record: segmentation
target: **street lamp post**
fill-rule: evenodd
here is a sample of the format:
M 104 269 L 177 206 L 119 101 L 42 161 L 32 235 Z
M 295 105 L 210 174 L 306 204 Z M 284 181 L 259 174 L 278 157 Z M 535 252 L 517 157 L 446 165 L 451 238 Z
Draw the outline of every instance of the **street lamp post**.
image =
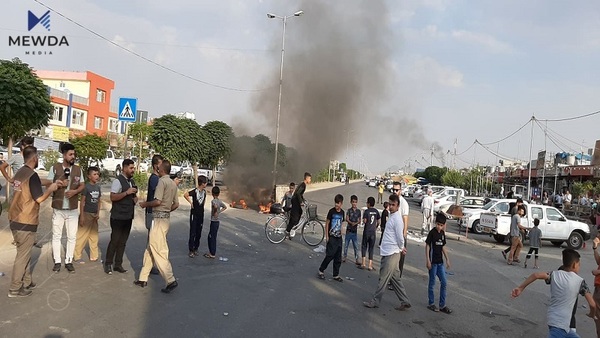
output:
M 282 92 L 283 76 L 284 56 L 285 46 L 285 34 L 287 19 L 293 17 L 297 17 L 301 16 L 305 12 L 301 11 L 298 11 L 292 15 L 284 16 L 280 16 L 269 13 L 267 13 L 267 18 L 272 19 L 276 18 L 282 20 L 282 25 L 283 29 L 282 36 L 282 42 L 281 57 L 280 68 L 279 91 L 278 104 L 277 117 L 276 128 L 275 151 L 273 169 L 273 188 L 275 188 L 277 175 L 278 146 L 279 140 L 280 119 L 281 109 Z

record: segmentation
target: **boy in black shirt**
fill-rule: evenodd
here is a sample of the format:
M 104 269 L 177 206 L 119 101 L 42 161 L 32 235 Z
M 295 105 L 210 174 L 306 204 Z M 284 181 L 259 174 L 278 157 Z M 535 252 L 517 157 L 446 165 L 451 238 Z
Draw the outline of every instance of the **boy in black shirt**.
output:
M 383 203 L 383 207 L 384 209 L 382 212 L 381 216 L 381 220 L 380 224 L 381 234 L 379 243 L 379 247 L 381 247 L 381 243 L 383 238 L 383 236 L 385 229 L 386 224 L 389 217 L 389 204 L 387 201 Z
M 446 244 L 445 232 L 443 231 L 446 221 L 446 216 L 442 213 L 438 213 L 436 217 L 436 227 L 430 231 L 426 239 L 426 265 L 429 271 L 428 298 L 428 304 L 427 308 L 435 312 L 441 311 L 448 314 L 452 312 L 446 305 L 446 288 L 447 284 L 446 277 L 446 272 L 444 266 L 444 257 L 446 260 L 446 268 L 450 269 L 450 263 L 445 246 Z M 435 306 L 434 293 L 435 279 L 436 275 L 440 281 L 439 309 Z
M 373 252 L 375 244 L 376 238 L 376 230 L 379 225 L 380 219 L 380 215 L 377 209 L 374 208 L 375 200 L 374 196 L 367 199 L 367 208 L 363 215 L 363 223 L 365 224 L 363 232 L 362 241 L 362 264 L 360 268 L 365 269 L 366 267 L 366 254 L 368 248 L 369 260 L 369 265 L 368 270 L 370 271 L 374 270 L 373 265 Z
M 361 210 L 357 208 L 358 198 L 356 195 L 351 195 L 351 203 L 352 207 L 347 210 L 346 219 L 347 224 L 345 238 L 345 243 L 343 253 L 343 262 L 346 262 L 347 253 L 351 241 L 353 246 L 355 259 L 355 264 L 360 266 L 358 255 L 358 248 L 357 231 L 361 216 Z
M 204 212 L 204 208 L 206 197 L 206 193 L 207 177 L 201 174 L 198 178 L 198 186 L 196 188 L 184 193 L 184 198 L 191 204 L 190 215 L 190 229 L 188 245 L 189 251 L 189 257 L 193 258 L 199 255 L 199 251 L 198 250 L 203 226 Z
M 325 279 L 324 272 L 332 260 L 334 261 L 333 268 L 333 280 L 340 282 L 344 282 L 342 278 L 339 274 L 339 270 L 342 262 L 342 236 L 341 232 L 342 228 L 342 223 L 344 220 L 344 211 L 342 210 L 343 198 L 342 194 L 337 194 L 334 199 L 335 207 L 330 209 L 327 216 L 325 233 L 327 245 L 326 248 L 326 255 L 322 262 L 318 272 L 318 277 L 321 279 Z

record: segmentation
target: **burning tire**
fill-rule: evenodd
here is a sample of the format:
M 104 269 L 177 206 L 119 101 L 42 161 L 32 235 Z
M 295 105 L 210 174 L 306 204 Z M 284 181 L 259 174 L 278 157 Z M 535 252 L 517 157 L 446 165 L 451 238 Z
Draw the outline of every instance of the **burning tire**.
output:
M 271 243 L 275 244 L 279 244 L 285 240 L 285 232 L 287 224 L 287 220 L 284 216 L 277 215 L 268 219 L 265 225 L 265 233 L 267 238 Z
M 302 228 L 302 238 L 308 245 L 312 246 L 316 246 L 320 244 L 324 238 L 324 234 L 325 230 L 323 225 L 320 221 L 316 220 L 309 220 Z

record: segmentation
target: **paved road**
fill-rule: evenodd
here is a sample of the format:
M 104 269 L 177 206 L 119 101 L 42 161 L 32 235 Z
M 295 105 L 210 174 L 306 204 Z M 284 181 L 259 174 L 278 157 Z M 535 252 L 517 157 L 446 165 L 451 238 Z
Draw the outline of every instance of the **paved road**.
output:
M 230 209 L 224 213 L 218 239 L 218 256 L 229 258 L 225 261 L 187 257 L 187 208 L 183 207 L 173 215 L 169 238 L 171 262 L 181 286 L 168 296 L 158 291 L 164 284 L 158 276 L 152 276 L 147 288 L 142 289 L 132 284 L 140 268 L 146 236 L 139 214 L 126 250 L 128 273 L 109 276 L 103 273 L 100 264 L 88 263 L 76 266 L 77 272 L 69 275 L 65 270 L 53 275 L 49 243 L 34 251 L 34 277 L 39 286 L 31 297 L 20 299 L 4 299 L 0 308 L 0 336 L 61 337 L 95 336 L 129 337 L 190 336 L 213 337 L 277 337 L 350 336 L 390 337 L 395 336 L 420 337 L 538 337 L 547 335 L 545 318 L 549 289 L 544 283 L 533 284 L 519 299 L 511 300 L 509 291 L 534 270 L 504 264 L 499 249 L 486 236 L 468 236 L 476 240 L 458 240 L 453 223 L 448 225 L 450 254 L 453 265 L 449 279 L 448 305 L 455 311 L 450 315 L 427 311 L 427 279 L 423 243 L 409 241 L 406 271 L 403 280 L 414 307 L 402 313 L 393 309 L 399 304 L 392 291 L 387 292 L 379 309 L 365 309 L 361 303 L 370 298 L 377 285 L 378 273 L 356 269 L 352 263 L 342 264 L 341 275 L 350 278 L 341 283 L 331 280 L 331 265 L 326 272 L 328 279 L 323 281 L 316 278 L 317 269 L 323 257 L 298 239 L 277 245 L 270 244 L 265 238 L 263 225 L 268 216 L 249 210 Z M 360 182 L 325 190 L 307 192 L 307 198 L 318 205 L 322 216 L 333 203 L 333 196 L 339 192 L 346 197 L 345 207 L 349 207 L 349 195 L 358 194 L 360 208 L 369 195 L 376 196 L 376 191 Z M 544 270 L 560 266 L 560 249 L 547 245 L 543 246 L 540 266 Z M 14 251 L 4 236 L 0 240 L 0 271 L 10 272 Z M 578 332 L 584 337 L 593 336 L 593 322 L 585 316 L 581 299 L 577 316 Z M 590 272 L 595 266 L 589 244 L 588 249 L 580 251 L 583 257 L 581 273 L 591 285 Z M 106 248 L 109 234 L 107 225 L 103 222 L 100 243 L 101 251 Z M 421 215 L 414 204 L 409 221 L 414 230 Z M 0 277 L 0 290 L 8 290 L 9 276 Z M 0 216 L 0 226 L 6 226 L 6 214 Z M 204 228 L 201 250 L 207 250 Z

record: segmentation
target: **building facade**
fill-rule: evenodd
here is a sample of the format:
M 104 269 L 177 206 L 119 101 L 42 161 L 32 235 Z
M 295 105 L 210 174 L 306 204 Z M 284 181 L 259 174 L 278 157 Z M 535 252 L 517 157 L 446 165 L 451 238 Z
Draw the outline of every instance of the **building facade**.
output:
M 39 135 L 57 141 L 66 141 L 70 138 L 90 133 L 107 137 L 112 145 L 116 145 L 117 140 L 123 129 L 122 122 L 118 121 L 117 113 L 111 111 L 111 96 L 115 85 L 114 81 L 89 71 L 81 72 L 37 70 L 36 74 L 49 89 L 49 93 L 54 110 L 48 125 Z

